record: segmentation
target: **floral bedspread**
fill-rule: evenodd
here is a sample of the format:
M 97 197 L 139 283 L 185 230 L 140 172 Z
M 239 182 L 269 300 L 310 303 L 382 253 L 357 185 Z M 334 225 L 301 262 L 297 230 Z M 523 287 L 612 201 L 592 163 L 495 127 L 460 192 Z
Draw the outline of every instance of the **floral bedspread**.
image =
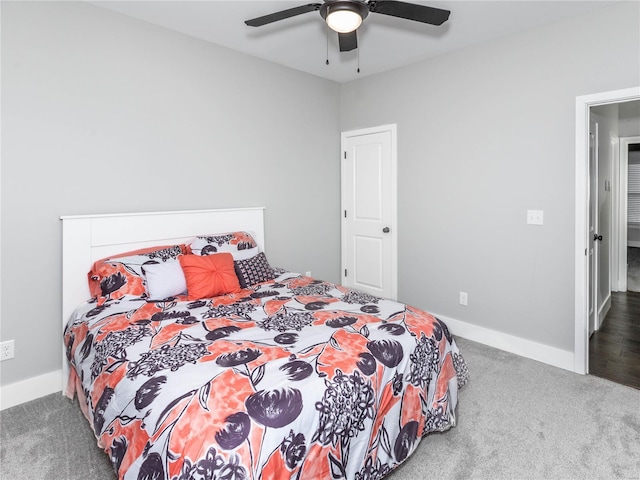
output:
M 64 340 L 71 365 L 69 397 L 77 393 L 100 446 L 107 452 L 120 479 L 380 479 L 409 457 L 425 434 L 454 426 L 458 388 L 467 381 L 467 368 L 445 324 L 427 313 L 405 305 L 292 273 L 283 273 L 275 279 L 230 295 L 188 302 L 185 296 L 162 302 L 149 302 L 130 296 L 98 306 L 90 301 L 78 307 L 66 327 Z

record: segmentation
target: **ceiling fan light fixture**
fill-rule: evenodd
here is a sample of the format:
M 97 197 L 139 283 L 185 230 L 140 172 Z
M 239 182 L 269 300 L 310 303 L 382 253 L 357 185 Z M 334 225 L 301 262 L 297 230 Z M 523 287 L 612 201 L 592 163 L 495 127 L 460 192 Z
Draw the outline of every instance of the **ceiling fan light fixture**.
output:
M 357 29 L 362 24 L 362 19 L 358 13 L 348 10 L 337 10 L 339 11 L 330 12 L 327 17 L 326 22 L 331 29 L 339 33 L 348 33 Z
M 334 1 L 328 0 L 321 7 L 320 12 L 329 27 L 333 30 L 339 33 L 349 33 L 359 28 L 363 20 L 368 15 L 368 7 L 363 3 L 358 1 L 346 0 L 336 0 Z

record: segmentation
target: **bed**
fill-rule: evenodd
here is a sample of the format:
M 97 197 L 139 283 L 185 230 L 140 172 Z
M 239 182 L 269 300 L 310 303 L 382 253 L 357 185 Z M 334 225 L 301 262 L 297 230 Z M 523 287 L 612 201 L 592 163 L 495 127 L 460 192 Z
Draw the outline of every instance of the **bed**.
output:
M 63 393 L 77 400 L 101 447 L 107 453 L 119 479 L 381 479 L 407 459 L 425 435 L 454 427 L 458 390 L 468 379 L 468 369 L 446 324 L 420 309 L 271 266 L 265 251 L 263 207 L 219 210 L 63 217 Z

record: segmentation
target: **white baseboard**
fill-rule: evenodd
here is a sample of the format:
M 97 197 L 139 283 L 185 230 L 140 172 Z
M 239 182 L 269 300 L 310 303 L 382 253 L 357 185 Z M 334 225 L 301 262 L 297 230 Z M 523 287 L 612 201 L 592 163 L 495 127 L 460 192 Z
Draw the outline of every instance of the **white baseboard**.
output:
M 521 356 L 570 371 L 574 371 L 574 352 L 565 350 L 521 338 L 454 319 L 442 316 L 435 315 L 449 327 L 450 332 L 454 335 Z
M 56 392 L 61 392 L 61 387 L 62 369 L 49 373 L 0 387 L 0 411 Z
M 611 307 L 612 297 L 611 298 L 611 291 L 603 302 L 601 306 L 598 311 L 598 319 L 596 327 L 595 325 L 595 330 L 599 330 L 603 322 Z

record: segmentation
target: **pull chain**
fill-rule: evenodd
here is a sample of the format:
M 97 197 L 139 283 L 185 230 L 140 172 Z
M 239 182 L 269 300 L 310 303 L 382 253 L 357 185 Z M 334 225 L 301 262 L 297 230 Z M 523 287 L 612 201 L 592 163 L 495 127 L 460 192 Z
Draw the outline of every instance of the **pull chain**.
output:
M 356 30 L 356 40 L 358 45 L 357 52 L 357 73 L 360 73 L 360 44 L 359 39 L 358 30 Z
M 329 65 L 329 38 L 328 25 L 325 29 L 326 39 L 326 65 Z

